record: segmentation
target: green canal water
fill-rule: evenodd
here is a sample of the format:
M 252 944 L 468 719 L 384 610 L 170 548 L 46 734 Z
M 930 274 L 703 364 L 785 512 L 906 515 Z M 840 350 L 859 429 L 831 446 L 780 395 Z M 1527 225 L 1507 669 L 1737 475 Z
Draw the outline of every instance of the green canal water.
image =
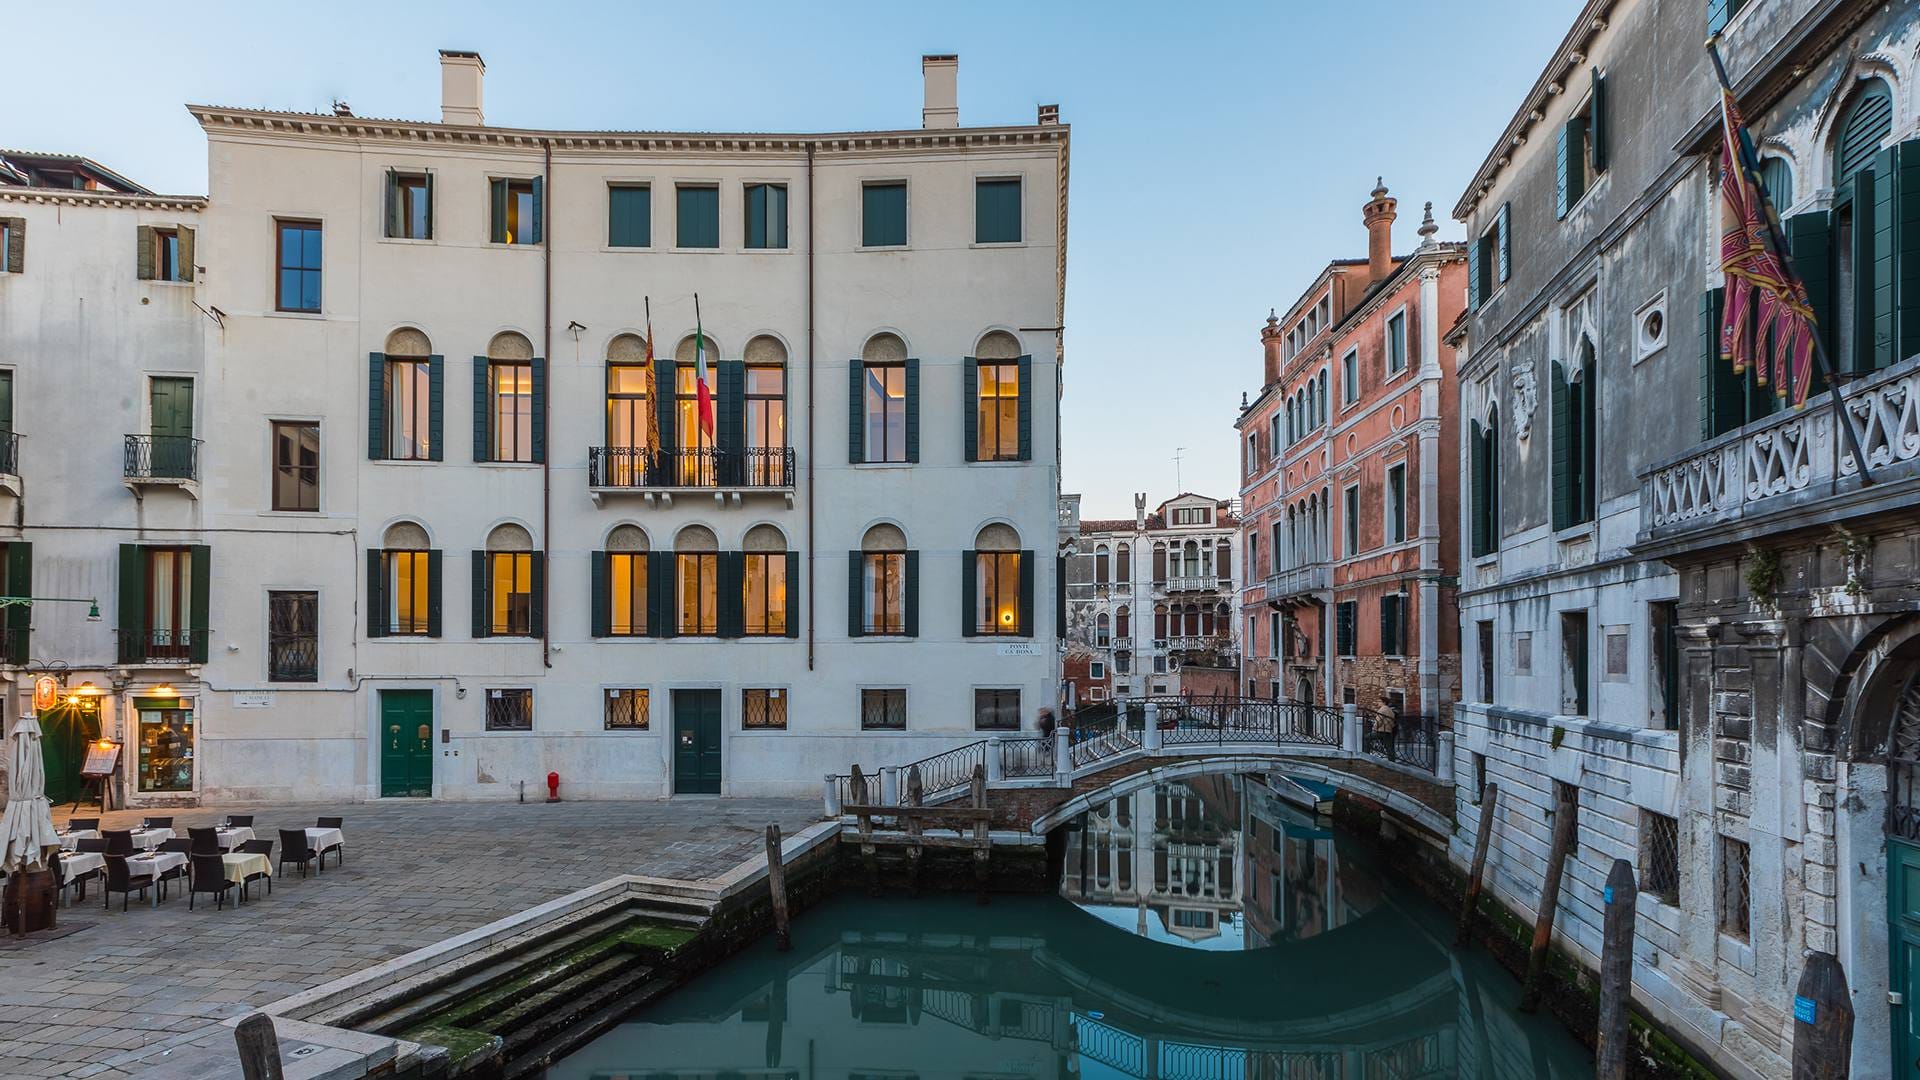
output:
M 1403 1078 L 1591 1078 L 1592 1057 L 1551 1019 L 1517 1014 L 1518 983 L 1481 952 L 1452 950 L 1450 920 L 1425 899 L 1378 874 L 1365 849 L 1281 799 L 1258 777 L 1218 777 L 1164 785 L 1110 802 L 1070 827 L 1059 896 L 996 896 L 983 907 L 970 896 L 875 899 L 844 893 L 796 918 L 790 953 L 762 941 L 648 1007 L 548 1071 L 550 1080 L 746 1080 L 1094 1080 L 1150 1076 L 1176 1080 L 1399 1080 Z

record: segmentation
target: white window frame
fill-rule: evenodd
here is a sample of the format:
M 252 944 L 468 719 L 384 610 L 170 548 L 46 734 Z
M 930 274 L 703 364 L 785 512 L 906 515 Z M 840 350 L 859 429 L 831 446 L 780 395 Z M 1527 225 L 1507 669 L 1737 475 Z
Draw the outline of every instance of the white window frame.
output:
M 1413 368 L 1408 313 L 1408 306 L 1404 304 L 1388 313 L 1382 324 L 1382 356 L 1383 384 L 1392 382 L 1409 373 Z M 1402 342 L 1402 366 L 1396 370 L 1391 366 L 1393 329 L 1394 320 L 1399 319 Z

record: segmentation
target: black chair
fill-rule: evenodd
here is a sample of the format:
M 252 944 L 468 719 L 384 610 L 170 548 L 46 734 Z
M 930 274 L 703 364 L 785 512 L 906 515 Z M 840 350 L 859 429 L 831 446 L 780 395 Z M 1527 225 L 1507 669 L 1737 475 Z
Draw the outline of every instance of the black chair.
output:
M 254 815 L 228 815 L 225 820 L 225 824 L 229 827 L 237 828 L 242 827 L 251 827 L 254 822 Z
M 217 896 L 217 910 L 223 909 L 225 896 L 228 891 L 238 889 L 239 885 L 227 879 L 223 859 L 217 855 L 194 855 L 190 857 L 189 896 L 189 907 L 192 911 L 194 895 L 211 893 Z
M 105 830 L 102 835 L 105 842 L 105 853 L 111 856 L 129 857 L 137 853 L 132 840 L 132 834 L 130 830 Z
M 317 857 L 304 830 L 284 830 L 278 830 L 282 849 L 279 859 L 279 867 L 292 863 L 299 867 L 303 879 L 306 875 L 307 868 Z
M 92 830 L 98 830 L 100 818 L 70 818 L 65 825 L 68 832 Z
M 343 828 L 343 822 L 345 820 L 341 817 L 319 817 L 317 820 L 317 828 L 327 829 L 328 828 L 338 829 Z
M 147 817 L 143 819 L 143 828 L 148 829 L 166 828 L 170 830 L 173 826 L 174 818 L 170 816 L 164 817 Z
M 194 855 L 217 855 L 222 854 L 216 829 L 209 827 L 190 827 L 188 831 L 191 845 L 190 852 Z
M 164 852 L 175 852 L 185 854 L 192 854 L 192 841 L 185 838 L 173 838 L 162 842 L 157 850 Z
M 76 852 L 105 853 L 107 849 L 107 842 L 102 836 L 92 838 L 83 838 L 76 841 Z
M 271 864 L 274 841 L 254 839 L 242 843 L 237 851 L 244 854 L 257 854 L 265 856 Z M 265 880 L 268 895 L 272 894 L 272 876 L 264 871 L 247 875 L 245 885 L 250 886 L 255 880 Z
M 164 901 L 167 897 L 167 883 L 186 877 L 186 868 L 183 864 L 171 868 L 161 873 L 157 883 L 159 890 L 159 900 Z M 157 851 L 192 855 L 192 842 L 185 838 L 176 837 L 162 842 Z
M 118 892 L 123 896 L 123 912 L 128 911 L 128 895 L 136 889 L 144 900 L 148 890 L 154 883 L 150 875 L 131 876 L 127 857 L 109 853 L 105 858 L 106 877 L 103 887 L 104 900 L 103 909 L 110 909 L 111 894 Z
M 343 817 L 318 817 L 316 828 L 327 829 L 343 829 Z M 344 842 L 329 849 L 336 856 L 336 866 L 342 865 L 344 857 Z M 324 855 L 328 852 L 323 850 L 320 854 L 320 867 L 324 871 Z

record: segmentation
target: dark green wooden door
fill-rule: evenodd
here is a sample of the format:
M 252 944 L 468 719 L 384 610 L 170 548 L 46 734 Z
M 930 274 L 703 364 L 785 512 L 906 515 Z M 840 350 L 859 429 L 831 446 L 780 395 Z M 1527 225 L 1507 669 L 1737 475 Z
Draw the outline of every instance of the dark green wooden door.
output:
M 150 399 L 150 434 L 152 438 L 152 474 L 157 477 L 191 478 L 193 473 L 193 380 L 186 378 L 156 377 L 151 380 Z
M 428 690 L 385 690 L 380 692 L 382 741 L 381 766 L 381 793 L 383 797 L 431 797 L 433 773 L 432 739 L 433 727 L 432 691 Z
M 673 694 L 675 749 L 675 794 L 719 794 L 721 789 L 721 699 L 719 690 L 675 690 Z
M 1892 1009 L 1893 1075 L 1901 1080 L 1920 1078 L 1920 996 L 1920 845 L 1888 836 L 1889 941 L 1892 967 L 1890 989 L 1902 995 L 1905 1003 Z
M 38 715 L 42 733 L 42 751 L 45 770 L 45 794 L 50 804 L 74 803 L 82 796 L 85 786 L 80 774 L 90 742 L 100 736 L 99 715 L 63 703 Z

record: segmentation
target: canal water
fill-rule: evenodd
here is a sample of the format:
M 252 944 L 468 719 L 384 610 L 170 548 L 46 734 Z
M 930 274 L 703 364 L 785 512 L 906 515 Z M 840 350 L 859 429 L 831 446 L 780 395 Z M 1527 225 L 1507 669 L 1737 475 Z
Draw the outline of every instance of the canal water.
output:
M 984 907 L 969 896 L 875 899 L 843 893 L 797 918 L 788 954 L 764 940 L 653 1004 L 549 1070 L 551 1080 L 641 1080 L 755 1078 L 774 1080 L 1094 1080 L 1150 1076 L 1176 1080 L 1385 1080 L 1403 1078 L 1591 1078 L 1591 1055 L 1551 1019 L 1517 1014 L 1518 983 L 1482 952 L 1452 950 L 1450 919 L 1423 898 L 1383 877 L 1364 848 L 1285 800 L 1261 777 L 1212 777 L 1162 785 L 1111 801 L 1071 825 L 1059 896 L 996 896 Z

